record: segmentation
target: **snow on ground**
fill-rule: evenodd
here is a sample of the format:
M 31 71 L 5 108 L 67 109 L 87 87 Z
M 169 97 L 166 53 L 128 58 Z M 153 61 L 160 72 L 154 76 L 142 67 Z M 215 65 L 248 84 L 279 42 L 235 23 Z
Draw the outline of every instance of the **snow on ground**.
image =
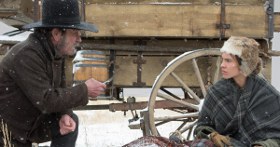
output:
M 131 130 L 128 126 L 128 119 L 132 118 L 132 116 L 128 114 L 124 116 L 123 112 L 110 112 L 107 110 L 103 110 L 99 111 L 80 111 L 76 112 L 80 117 L 80 122 L 81 122 L 79 130 L 79 136 L 76 147 L 119 147 L 128 143 L 134 140 L 143 136 L 141 130 Z
M 125 116 L 123 112 L 111 112 L 108 110 L 82 110 L 80 111 L 74 111 L 79 117 L 80 122 L 78 139 L 76 143 L 76 147 L 120 147 L 126 144 L 143 136 L 141 129 L 133 130 L 128 127 L 129 122 L 127 121 L 132 118 L 131 112 L 127 112 Z M 96 101 L 91 101 L 90 104 L 105 103 L 98 100 Z M 45 146 L 51 144 L 49 142 L 39 144 L 39 146 Z M 110 103 L 115 103 L 118 101 L 107 101 Z

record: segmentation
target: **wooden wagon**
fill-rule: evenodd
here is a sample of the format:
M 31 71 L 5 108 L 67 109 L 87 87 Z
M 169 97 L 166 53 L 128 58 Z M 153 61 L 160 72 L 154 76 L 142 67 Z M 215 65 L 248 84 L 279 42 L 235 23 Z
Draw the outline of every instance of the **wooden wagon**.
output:
M 132 1 L 124 0 L 80 0 L 82 20 L 98 25 L 99 33 L 83 32 L 83 42 L 80 46 L 79 56 L 83 58 L 67 57 L 67 80 L 69 86 L 91 76 L 103 81 L 113 77 L 103 98 L 125 101 L 121 94 L 123 88 L 140 88 L 151 87 L 152 91 L 148 101 L 137 101 L 133 99 L 128 99 L 123 103 L 119 103 L 107 105 L 89 105 L 80 109 L 86 110 L 107 109 L 114 111 L 129 111 L 146 109 L 142 113 L 141 124 L 133 126 L 142 128 L 144 135 L 157 135 L 168 136 L 162 132 L 173 132 L 177 130 L 183 134 L 189 131 L 195 123 L 202 100 L 206 93 L 207 87 L 219 80 L 219 49 L 227 38 L 231 36 L 244 36 L 256 39 L 261 45 L 260 55 L 264 62 L 264 70 L 263 74 L 267 79 L 271 78 L 271 57 L 280 53 L 271 50 L 273 33 L 280 31 L 280 14 L 273 11 L 274 0 L 159 0 L 136 0 Z M 35 21 L 40 19 L 40 0 L 35 0 L 21 3 L 21 12 L 27 16 L 31 16 Z M 182 90 L 181 94 L 174 93 L 169 88 L 178 88 Z M 10 44 L 5 41 L 1 44 Z

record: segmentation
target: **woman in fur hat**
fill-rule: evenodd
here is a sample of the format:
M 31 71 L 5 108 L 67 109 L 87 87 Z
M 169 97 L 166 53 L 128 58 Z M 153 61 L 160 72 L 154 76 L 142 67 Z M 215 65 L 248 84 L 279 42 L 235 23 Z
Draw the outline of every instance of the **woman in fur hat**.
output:
M 256 147 L 260 146 L 265 147 L 280 147 L 280 94 L 271 84 L 259 75 L 262 65 L 259 56 L 259 45 L 255 40 L 244 37 L 230 37 L 224 44 L 220 51 L 222 52 L 221 58 L 222 56 L 221 70 L 223 78 L 211 87 L 210 87 L 201 111 L 199 117 L 197 126 L 195 130 L 195 134 L 196 138 L 203 138 L 210 139 L 217 147 L 232 146 L 245 147 L 252 146 Z

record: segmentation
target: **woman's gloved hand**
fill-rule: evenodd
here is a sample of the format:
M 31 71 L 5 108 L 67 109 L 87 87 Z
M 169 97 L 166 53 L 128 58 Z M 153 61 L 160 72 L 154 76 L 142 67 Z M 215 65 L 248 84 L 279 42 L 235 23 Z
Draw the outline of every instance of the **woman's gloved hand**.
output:
M 230 137 L 228 136 L 221 135 L 217 132 L 213 132 L 210 134 L 210 138 L 213 143 L 218 147 L 224 147 L 225 145 L 230 146 L 231 146 L 230 139 Z

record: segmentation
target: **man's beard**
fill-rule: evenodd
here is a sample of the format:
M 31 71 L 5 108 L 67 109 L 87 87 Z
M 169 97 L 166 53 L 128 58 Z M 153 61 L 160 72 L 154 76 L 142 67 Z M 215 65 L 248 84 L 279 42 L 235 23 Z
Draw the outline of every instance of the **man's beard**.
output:
M 70 56 L 75 54 L 77 50 L 76 51 L 76 46 L 78 45 L 72 46 L 74 47 L 70 50 L 67 48 L 66 39 L 64 36 L 61 41 L 58 43 L 56 47 L 58 52 L 61 56 L 65 56 L 70 55 Z

